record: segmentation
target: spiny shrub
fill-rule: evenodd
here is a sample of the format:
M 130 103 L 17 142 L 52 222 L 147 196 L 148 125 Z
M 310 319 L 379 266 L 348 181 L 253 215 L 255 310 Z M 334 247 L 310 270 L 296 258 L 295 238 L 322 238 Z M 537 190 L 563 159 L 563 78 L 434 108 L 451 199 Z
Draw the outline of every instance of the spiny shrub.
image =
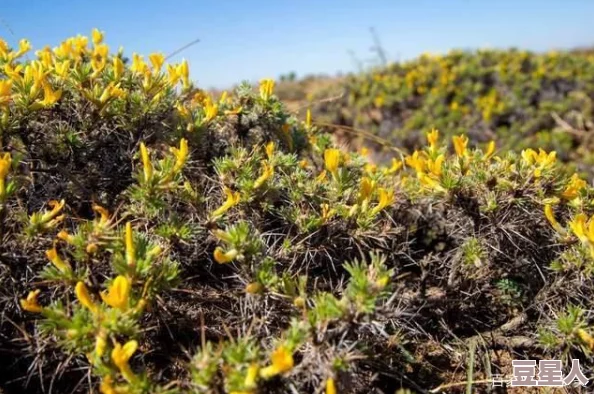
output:
M 148 63 L 135 53 L 129 65 L 122 53 L 110 54 L 101 32 L 94 30 L 91 38 L 73 37 L 56 48 L 38 51 L 35 60 L 21 60 L 31 45 L 23 40 L 16 51 L 0 41 L 2 132 L 0 163 L 0 354 L 6 359 L 0 384 L 7 392 L 197 393 L 381 393 L 403 388 L 425 391 L 466 377 L 467 355 L 480 339 L 485 361 L 476 360 L 470 373 L 478 380 L 509 370 L 512 357 L 577 359 L 590 368 L 594 342 L 591 335 L 594 252 L 592 188 L 577 175 L 568 175 L 558 163 L 555 152 L 526 150 L 498 155 L 495 142 L 473 149 L 464 135 L 453 136 L 451 149 L 436 129 L 426 135 L 427 145 L 383 167 L 369 162 L 366 152 L 346 152 L 333 145 L 329 136 L 313 125 L 310 116 L 302 123 L 289 115 L 274 94 L 274 82 L 263 79 L 257 92 L 245 85 L 217 99 L 191 86 L 187 64 L 165 65 L 162 54 L 150 54 Z
M 464 133 L 475 143 L 485 143 L 494 138 L 503 149 L 522 149 L 534 146 L 557 151 L 561 160 L 573 162 L 581 171 L 589 171 L 593 159 L 589 134 L 593 130 L 594 68 L 594 55 L 588 52 L 581 53 L 552 51 L 543 54 L 512 49 L 504 50 L 452 51 L 443 55 L 425 54 L 413 60 L 394 64 L 349 76 L 341 85 L 344 99 L 322 102 L 319 106 L 319 116 L 327 122 L 367 131 L 395 145 L 412 151 L 423 144 L 423 133 L 434 127 L 444 131 L 448 137 Z M 333 96 L 335 92 L 318 92 L 319 97 Z M 380 149 L 381 145 L 366 140 L 367 145 Z M 349 133 L 344 136 L 352 140 L 355 134 Z

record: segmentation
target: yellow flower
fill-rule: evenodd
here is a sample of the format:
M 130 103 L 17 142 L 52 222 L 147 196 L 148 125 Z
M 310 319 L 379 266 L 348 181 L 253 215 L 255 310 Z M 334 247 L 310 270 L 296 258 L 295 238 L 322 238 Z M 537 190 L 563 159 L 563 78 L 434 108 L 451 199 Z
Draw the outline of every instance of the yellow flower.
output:
M 118 275 L 111 285 L 108 290 L 101 293 L 101 297 L 104 302 L 110 306 L 118 309 L 123 312 L 127 310 L 129 302 L 130 287 L 131 287 L 130 281 L 127 277 L 122 275 Z
M 576 198 L 579 195 L 580 191 L 584 189 L 587 185 L 586 181 L 581 179 L 578 174 L 573 174 L 568 185 L 562 194 L 562 197 L 569 200 Z
M 389 191 L 383 188 L 379 188 L 378 191 L 379 195 L 378 204 L 377 206 L 373 208 L 372 213 L 376 214 L 393 203 L 395 200 L 394 196 L 394 192 L 391 190 Z
M 265 149 L 268 160 L 271 160 L 274 154 L 275 147 L 275 143 L 272 141 L 271 141 L 266 145 Z
M 226 252 L 220 247 L 216 247 L 214 253 L 214 257 L 216 262 L 220 264 L 223 264 L 228 263 L 232 261 L 237 257 L 238 253 L 239 252 L 235 249 L 231 249 L 230 251 Z
M 427 133 L 427 139 L 430 146 L 431 151 L 435 151 L 437 149 L 437 145 L 439 136 L 439 131 L 436 129 L 432 129 L 431 132 Z
M 13 83 L 11 79 L 7 79 L 5 80 L 0 80 L 0 107 L 1 107 L 9 103 L 11 98 L 12 83 Z
M 180 103 L 176 103 L 175 106 L 176 109 L 181 117 L 185 120 L 189 121 L 191 118 L 191 114 L 188 108 Z
M 321 203 L 322 214 L 321 216 L 324 223 L 328 221 L 331 217 L 335 215 L 336 211 L 335 209 L 330 209 L 329 205 L 327 203 L 323 203 L 322 205 Z
M 227 102 L 228 96 L 228 92 L 224 90 L 219 99 L 219 104 L 222 105 L 226 104 Z
M 260 371 L 260 376 L 265 379 L 281 374 L 285 373 L 289 371 L 293 368 L 294 364 L 292 353 L 287 350 L 285 346 L 281 346 L 272 353 L 271 358 L 272 364 L 264 368 Z
M 96 254 L 98 250 L 98 245 L 95 243 L 89 243 L 85 249 L 85 250 L 87 254 L 92 255 Z
M 100 226 L 106 226 L 109 222 L 109 212 L 104 208 L 96 204 L 93 204 L 92 208 L 95 212 L 99 214 L 99 217 L 97 221 L 96 219 L 96 223 Z
M 125 66 L 121 58 L 117 56 L 116 55 L 113 59 L 113 67 L 114 79 L 117 81 L 122 77 L 125 69 Z
M 132 66 L 131 64 L 130 70 L 135 73 L 140 74 L 145 74 L 148 68 L 148 67 L 144 61 L 142 56 L 136 53 L 133 53 Z
M 371 174 L 375 173 L 377 169 L 377 165 L 371 163 L 367 163 L 366 165 L 365 163 L 364 170 L 365 172 Z
M 160 71 L 165 61 L 165 58 L 163 54 L 159 53 L 154 53 L 149 55 L 149 59 L 151 63 L 153 68 L 153 72 L 156 74 Z
M 45 83 L 43 87 L 44 92 L 44 96 L 43 100 L 34 103 L 29 107 L 32 109 L 46 108 L 50 107 L 56 103 L 60 99 L 62 94 L 62 90 L 53 91 L 49 84 Z
M 168 74 L 168 82 L 171 86 L 175 86 L 180 80 L 181 76 L 178 71 L 178 67 L 175 66 L 170 64 L 167 64 L 166 66 Z
M 531 149 L 526 149 L 521 152 L 521 155 L 524 161 L 529 165 L 534 164 L 535 160 L 535 158 L 537 155 L 535 151 Z
M 61 230 L 57 235 L 57 238 L 62 240 L 70 244 L 73 244 L 74 242 L 74 237 L 65 230 Z
M 452 138 L 454 145 L 455 151 L 458 157 L 462 157 L 466 155 L 467 155 L 467 149 L 468 139 L 466 136 L 462 135 L 463 136 L 455 136 Z
M 411 156 L 406 156 L 405 161 L 406 165 L 414 169 L 417 173 L 421 173 L 424 171 L 425 165 L 425 160 L 422 156 L 421 158 L 419 151 L 415 151 Z
M 543 149 L 539 149 L 539 153 L 535 157 L 535 162 L 539 164 L 545 166 L 549 166 L 556 162 L 556 153 L 555 151 L 551 151 L 551 152 L 547 154 Z
M 120 84 L 116 84 L 112 82 L 105 88 L 103 92 L 99 98 L 99 102 L 102 104 L 106 104 L 107 102 L 113 98 L 119 98 L 125 96 L 126 92 L 122 89 L 120 88 Z
M 153 168 L 148 151 L 144 143 L 141 143 L 140 148 L 141 157 L 143 164 L 144 181 L 145 183 L 149 183 L 151 181 L 153 173 Z
M 315 178 L 316 182 L 320 183 L 324 181 L 326 178 L 327 171 L 325 170 L 324 170 Z
M 70 69 L 70 60 L 65 60 L 63 61 L 55 64 L 55 67 L 54 67 L 56 74 L 63 78 L 66 78 Z
M 383 107 L 385 103 L 385 95 L 379 95 L 374 98 L 374 105 L 379 108 Z
M 274 86 L 274 80 L 270 79 L 264 79 L 260 81 L 259 91 L 260 89 L 260 97 L 264 100 L 268 100 L 272 94 Z
M 588 332 L 581 328 L 580 328 L 576 330 L 576 334 L 579 339 L 591 350 L 594 350 L 594 337 L 591 336 Z
M 127 222 L 125 228 L 125 253 L 127 265 L 131 267 L 135 266 L 136 260 L 136 251 L 133 237 L 133 233 L 132 229 L 131 222 Z
M 523 151 L 522 150 L 521 155 L 525 163 L 529 165 L 533 165 L 536 164 L 537 166 L 534 170 L 534 176 L 539 178 L 542 174 L 542 171 L 551 167 L 555 163 L 556 159 L 556 152 L 552 151 L 549 153 L 540 148 L 538 153 L 531 149 L 527 149 Z
M 248 369 L 244 383 L 244 386 L 248 389 L 253 389 L 255 388 L 257 383 L 256 381 L 258 376 L 259 366 L 256 364 L 251 364 L 248 368 Z
M 375 182 L 371 181 L 368 177 L 362 177 L 361 180 L 360 184 L 359 199 L 360 202 L 369 198 L 373 192 L 375 187 Z
M 91 65 L 94 71 L 91 77 L 97 77 L 101 71 L 105 68 L 109 51 L 109 47 L 104 44 L 100 44 L 95 46 L 91 58 Z
M 308 108 L 306 112 L 306 126 L 308 129 L 311 128 L 312 122 L 311 110 Z
M 79 281 L 75 288 L 75 293 L 77 298 L 81 304 L 88 309 L 94 314 L 97 314 L 98 310 L 98 306 L 93 302 L 86 286 L 83 282 Z
M 33 82 L 31 86 L 30 93 L 30 97 L 33 98 L 37 96 L 39 90 L 42 86 L 47 85 L 46 76 L 48 72 L 39 61 L 34 60 L 27 64 L 24 69 L 24 80 L 28 83 Z
M 386 287 L 386 286 L 389 282 L 390 278 L 389 276 L 383 276 L 379 278 L 378 278 L 375 284 L 379 289 L 382 289 Z
M 584 243 L 588 243 L 588 237 L 587 233 L 588 231 L 586 225 L 586 220 L 587 218 L 585 214 L 581 213 L 568 222 L 570 228 L 577 237 Z
M 112 360 L 121 372 L 123 377 L 130 383 L 136 380 L 136 377 L 132 371 L 129 365 L 129 361 L 132 356 L 138 348 L 138 344 L 136 340 L 132 340 L 127 342 L 124 346 L 116 342 L 111 354 Z
M 5 153 L 0 155 L 0 203 L 5 196 L 6 192 L 6 178 L 10 170 L 12 161 L 10 153 Z
M 15 57 L 19 57 L 21 56 L 30 50 L 32 46 L 31 45 L 30 41 L 25 39 L 21 39 L 19 42 L 19 49 L 17 53 L 16 52 Z
M 555 218 L 554 215 L 552 208 L 550 204 L 546 204 L 544 210 L 545 216 L 554 229 L 559 233 L 563 234 L 566 232 L 565 231 Z
M 331 377 L 326 380 L 325 389 L 325 394 L 337 394 L 335 382 L 333 378 Z
M 54 244 L 53 248 L 46 251 L 46 256 L 52 263 L 57 269 L 64 273 L 71 270 L 71 267 L 69 263 L 65 261 L 59 256 L 55 246 Z
M 447 190 L 441 186 L 440 182 L 434 179 L 430 176 L 424 173 L 418 173 L 418 177 L 420 182 L 422 185 L 434 190 L 443 192 Z
M 22 81 L 23 75 L 22 77 L 21 73 L 23 70 L 23 65 L 19 64 L 13 67 L 10 63 L 6 63 L 3 69 L 6 76 L 15 81 Z
M 104 33 L 100 31 L 96 28 L 95 27 L 92 31 L 92 41 L 94 45 L 98 45 L 102 43 L 104 38 Z
M 190 82 L 189 79 L 189 69 L 188 62 L 184 59 L 178 66 L 178 72 L 181 77 L 183 86 L 185 88 L 189 87 Z
M 262 290 L 262 286 L 260 283 L 256 282 L 252 282 L 246 286 L 245 291 L 249 294 L 257 294 L 261 292 Z
M 261 176 L 256 180 L 254 184 L 254 188 L 257 189 L 263 185 L 274 173 L 274 169 L 273 166 L 268 163 L 264 161 L 262 162 L 263 172 Z
M 490 141 L 485 152 L 483 157 L 486 159 L 490 158 L 493 154 L 495 152 L 496 146 L 495 141 Z
M 231 208 L 239 203 L 240 199 L 240 195 L 239 192 L 234 192 L 225 186 L 224 191 L 226 195 L 226 200 L 221 207 L 220 207 L 212 213 L 212 218 L 216 218 L 216 217 L 220 216 L 226 212 Z
M 7 152 L 0 155 L 0 179 L 2 179 L 6 177 L 11 167 L 12 162 L 11 155 L 9 152 Z
M 402 168 L 403 164 L 401 160 L 398 160 L 394 158 L 392 158 L 391 165 L 389 168 L 384 168 L 384 170 L 383 170 L 385 174 L 394 174 L 400 170 Z
M 119 394 L 113 386 L 113 379 L 111 376 L 107 375 L 102 379 L 99 390 L 101 394 Z
M 64 41 L 57 47 L 53 49 L 54 54 L 59 58 L 63 59 L 71 57 L 72 53 L 73 53 L 73 49 L 71 41 Z
M 105 352 L 105 350 L 107 346 L 107 334 L 105 330 L 101 329 L 99 333 L 96 336 L 95 348 L 95 352 L 97 356 L 102 357 Z
M 1 38 L 0 39 L 0 59 L 6 59 L 7 55 L 8 57 L 9 50 L 9 46 L 7 42 Z
M 340 151 L 337 149 L 326 149 L 324 153 L 324 157 L 325 167 L 335 178 L 338 174 L 338 170 L 340 158 Z
M 65 204 L 65 200 L 63 199 L 59 202 L 54 200 L 48 201 L 48 205 L 52 208 L 51 211 L 46 211 L 41 217 L 41 223 L 46 223 L 52 220 L 52 219 L 56 219 L 56 217 L 60 212 L 64 206 Z
M 208 99 L 206 102 L 204 107 L 204 111 L 205 121 L 208 122 L 215 118 L 217 116 L 218 112 L 218 106 L 213 103 L 211 99 Z
M 173 168 L 172 172 L 177 173 L 180 171 L 187 161 L 188 157 L 188 142 L 184 137 L 180 141 L 180 145 L 179 149 L 174 147 L 169 148 L 176 158 L 176 161 Z
M 426 162 L 427 170 L 433 175 L 437 177 L 441 176 L 442 172 L 442 166 L 445 159 L 444 154 L 440 154 L 435 160 L 428 159 Z
M 39 288 L 38 290 L 30 291 L 26 299 L 22 299 L 20 300 L 20 304 L 23 310 L 30 312 L 36 313 L 40 313 L 42 311 L 42 307 L 39 304 L 37 299 L 40 292 Z
M 88 41 L 88 37 L 79 35 L 76 37 L 72 38 L 72 44 L 74 48 L 74 51 L 78 53 L 84 53 L 87 51 Z

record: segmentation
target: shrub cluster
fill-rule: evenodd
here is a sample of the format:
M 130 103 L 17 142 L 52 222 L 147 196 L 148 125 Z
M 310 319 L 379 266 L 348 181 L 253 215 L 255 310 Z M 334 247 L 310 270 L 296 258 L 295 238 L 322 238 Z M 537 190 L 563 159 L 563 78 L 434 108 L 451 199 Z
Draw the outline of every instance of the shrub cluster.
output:
M 163 54 L 133 55 L 131 62 L 120 53 L 111 54 L 101 32 L 95 29 L 90 38 L 79 36 L 36 52 L 34 60 L 23 60 L 31 45 L 24 39 L 15 50 L 0 40 L 0 310 L 0 355 L 6 357 L 0 387 L 8 392 L 193 393 L 376 393 L 407 389 L 423 391 L 469 377 L 479 380 L 509 370 L 511 357 L 581 359 L 591 368 L 594 340 L 590 333 L 594 256 L 593 189 L 576 174 L 570 175 L 557 162 L 556 152 L 529 149 L 499 155 L 495 142 L 473 148 L 464 134 L 446 138 L 436 130 L 427 133 L 422 148 L 385 166 L 370 163 L 367 151 L 344 152 L 307 117 L 304 123 L 289 115 L 274 93 L 274 81 L 262 80 L 256 93 L 247 84 L 216 99 L 191 85 L 187 62 L 166 66 Z
M 592 145 L 588 136 L 593 129 L 594 69 L 594 55 L 590 52 L 555 52 L 539 53 L 513 49 L 505 50 L 452 51 L 443 55 L 426 54 L 407 62 L 396 63 L 359 74 L 351 75 L 339 85 L 344 94 L 343 99 L 325 102 L 319 106 L 320 117 L 330 123 L 362 129 L 409 151 L 416 149 L 423 143 L 423 133 L 434 127 L 449 135 L 466 134 L 475 143 L 485 143 L 494 138 L 503 149 L 522 149 L 533 146 L 557 151 L 561 160 L 574 163 L 580 171 L 588 171 L 594 159 L 591 154 Z M 335 94 L 322 90 L 317 94 L 321 97 Z

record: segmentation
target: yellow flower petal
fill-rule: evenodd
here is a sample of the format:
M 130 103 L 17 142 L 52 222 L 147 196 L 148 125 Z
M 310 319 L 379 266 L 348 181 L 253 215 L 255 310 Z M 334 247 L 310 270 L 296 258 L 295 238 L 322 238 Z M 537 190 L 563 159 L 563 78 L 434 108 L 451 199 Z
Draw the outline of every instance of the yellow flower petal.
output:
M 94 314 L 96 314 L 98 310 L 98 306 L 93 302 L 86 286 L 84 283 L 79 281 L 75 288 L 75 293 L 77 298 L 82 305 L 88 309 Z
M 38 304 L 38 300 L 37 300 L 39 293 L 40 295 L 40 291 L 38 288 L 37 290 L 31 291 L 28 295 L 26 299 L 21 299 L 20 302 L 21 306 L 24 310 L 29 312 L 38 313 L 42 311 L 42 307 Z
M 68 271 L 72 269 L 69 263 L 65 261 L 59 256 L 55 246 L 54 244 L 53 248 L 46 251 L 46 256 L 52 263 L 55 267 L 63 273 Z
M 132 340 L 127 342 L 123 347 L 120 343 L 116 343 L 112 351 L 111 356 L 113 362 L 118 368 L 124 377 L 128 382 L 132 382 L 136 380 L 136 377 L 131 370 L 129 365 L 129 361 L 132 356 L 138 348 L 138 344 L 136 340 Z
M 467 153 L 467 149 L 468 139 L 466 136 L 462 135 L 463 136 L 455 136 L 452 138 L 453 140 L 455 151 L 458 157 L 462 157 L 466 155 Z
M 130 289 L 131 285 L 129 280 L 126 276 L 118 275 L 111 285 L 108 290 L 101 293 L 101 297 L 105 303 L 112 307 L 119 309 L 123 311 L 127 310 L 129 303 L 129 299 Z
M 266 379 L 272 377 L 276 375 L 285 373 L 289 371 L 293 368 L 294 364 L 292 353 L 287 350 L 285 346 L 281 346 L 272 353 L 271 357 L 272 365 L 262 369 L 260 372 L 260 376 Z
M 324 153 L 324 157 L 325 167 L 330 173 L 336 176 L 339 167 L 340 155 L 340 151 L 337 149 L 326 149 Z
M 336 387 L 335 382 L 333 378 L 328 378 L 326 381 L 325 390 L 325 394 L 336 394 Z
M 102 32 L 95 28 L 95 29 L 92 30 L 92 41 L 94 45 L 98 45 L 102 43 L 103 41 L 104 36 L 103 32 Z
M 131 222 L 127 222 L 125 228 L 125 253 L 127 265 L 131 267 L 135 266 L 136 260 L 136 250 L 134 242 L 133 233 L 132 229 Z
M 226 252 L 220 247 L 216 247 L 214 253 L 214 257 L 216 262 L 220 264 L 224 264 L 233 261 L 238 254 L 238 251 L 235 249 L 231 249 L 230 251 Z

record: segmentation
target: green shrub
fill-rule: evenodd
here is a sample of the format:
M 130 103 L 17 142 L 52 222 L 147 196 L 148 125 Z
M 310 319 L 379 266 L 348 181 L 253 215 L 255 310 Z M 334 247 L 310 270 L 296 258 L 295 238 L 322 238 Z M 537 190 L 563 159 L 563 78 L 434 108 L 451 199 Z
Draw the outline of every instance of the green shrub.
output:
M 494 138 L 503 150 L 517 150 L 535 146 L 557 151 L 560 159 L 574 164 L 579 170 L 590 173 L 591 143 L 587 135 L 593 130 L 594 56 L 588 52 L 557 52 L 537 53 L 512 49 L 504 50 L 452 51 L 443 55 L 426 54 L 407 62 L 396 63 L 359 74 L 352 75 L 330 91 L 317 92 L 318 97 L 334 96 L 334 91 L 340 87 L 343 91 L 343 100 L 322 101 L 315 115 L 327 123 L 364 130 L 384 139 L 389 144 L 404 148 L 411 152 L 422 145 L 424 133 L 434 128 L 444 131 L 447 138 L 464 132 L 475 143 L 484 143 Z M 360 133 L 350 133 L 345 136 L 356 144 L 382 149 L 382 145 L 364 137 L 361 141 Z
M 526 150 L 498 155 L 494 142 L 475 149 L 465 136 L 453 136 L 451 150 L 436 130 L 427 134 L 428 145 L 383 167 L 370 163 L 365 154 L 340 151 L 317 126 L 291 118 L 274 94 L 272 80 L 262 80 L 257 93 L 246 84 L 216 100 L 191 85 L 186 63 L 165 66 L 162 54 L 149 55 L 150 65 L 135 53 L 129 66 L 120 54 L 111 55 L 100 32 L 94 31 L 91 40 L 75 36 L 56 48 L 40 50 L 35 60 L 21 61 L 30 44 L 24 40 L 16 52 L 0 42 L 1 80 L 0 243 L 0 354 L 8 359 L 0 387 L 10 392 L 40 392 L 165 393 L 208 393 L 365 392 L 434 389 L 454 378 L 466 380 L 464 357 L 480 333 L 487 353 L 506 346 L 534 358 L 584 358 L 590 368 L 594 341 L 589 333 L 591 324 L 593 248 L 592 188 L 558 164 L 555 152 Z M 469 374 L 487 379 L 494 367 L 477 359 Z

